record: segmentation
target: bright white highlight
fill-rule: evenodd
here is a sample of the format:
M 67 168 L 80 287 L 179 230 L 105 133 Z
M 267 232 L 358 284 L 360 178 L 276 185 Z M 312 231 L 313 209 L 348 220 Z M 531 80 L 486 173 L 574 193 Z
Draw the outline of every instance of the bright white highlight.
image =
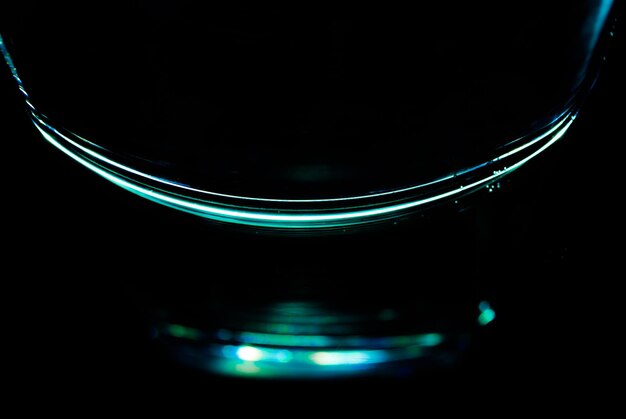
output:
M 261 360 L 263 357 L 263 352 L 256 348 L 249 346 L 242 346 L 237 350 L 236 354 L 238 358 L 244 361 L 249 361 L 253 362 Z
M 373 363 L 378 363 L 387 361 L 387 355 L 386 351 L 380 350 L 370 350 L 368 351 L 339 351 L 319 352 L 315 352 L 310 355 L 311 361 L 316 364 L 328 366 L 368 364 Z

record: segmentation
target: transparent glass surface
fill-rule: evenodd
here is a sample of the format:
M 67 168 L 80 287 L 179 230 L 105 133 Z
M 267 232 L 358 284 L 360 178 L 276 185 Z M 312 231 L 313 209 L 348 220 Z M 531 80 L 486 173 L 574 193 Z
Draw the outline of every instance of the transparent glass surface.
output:
M 484 256 L 495 246 L 490 228 L 504 216 L 484 209 L 491 191 L 507 187 L 509 176 L 566 136 L 597 77 L 609 34 L 613 0 L 497 2 L 432 2 L 411 6 L 284 6 L 221 4 L 186 1 L 111 1 L 103 2 L 37 1 L 11 6 L 0 27 L 0 49 L 38 134 L 72 162 L 145 199 L 146 212 L 163 203 L 165 218 L 191 217 L 196 244 L 175 248 L 190 236 L 168 235 L 161 247 L 145 247 L 170 270 L 126 268 L 150 320 L 151 337 L 179 362 L 222 375 L 286 378 L 311 378 L 376 374 L 405 374 L 421 366 L 453 365 L 477 333 L 495 323 L 494 283 Z

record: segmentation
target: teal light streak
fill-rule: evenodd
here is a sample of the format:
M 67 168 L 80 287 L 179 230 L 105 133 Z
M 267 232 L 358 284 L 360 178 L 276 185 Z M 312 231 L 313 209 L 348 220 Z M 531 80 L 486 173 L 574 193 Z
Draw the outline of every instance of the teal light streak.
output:
M 275 346 L 283 346 L 292 347 L 296 346 L 307 347 L 325 347 L 331 345 L 331 338 L 323 335 L 301 335 L 279 334 L 274 334 L 251 332 L 241 332 L 238 337 L 238 340 L 244 343 Z
M 595 22 L 590 41 L 589 49 L 591 50 L 595 47 L 597 43 L 601 33 L 606 23 L 608 17 L 613 5 L 614 0 L 600 0 L 594 20 Z
M 9 67 L 27 104 L 32 110 L 33 121 L 46 140 L 79 163 L 120 187 L 152 201 L 199 216 L 211 219 L 246 225 L 285 228 L 317 228 L 342 226 L 361 223 L 371 219 L 407 210 L 472 190 L 516 169 L 542 152 L 560 138 L 570 126 L 575 116 L 574 112 L 561 120 L 547 132 L 517 148 L 507 152 L 486 163 L 425 183 L 405 188 L 368 195 L 322 199 L 303 199 L 297 200 L 248 197 L 217 193 L 199 189 L 151 175 L 121 164 L 63 135 L 40 118 L 31 102 L 3 40 L 0 35 L 0 51 Z M 476 181 L 427 198 L 417 199 L 397 204 L 375 207 L 358 207 L 338 209 L 322 212 L 285 212 L 269 209 L 247 209 L 243 207 L 230 207 L 217 203 L 185 197 L 179 193 L 161 190 L 126 177 L 97 163 L 109 165 L 121 171 L 164 185 L 211 196 L 269 203 L 273 202 L 292 203 L 354 201 L 390 195 L 398 195 L 456 178 L 459 174 L 463 174 L 511 156 L 537 143 L 554 133 L 554 137 L 541 147 L 512 165 L 501 170 L 495 170 L 492 175 Z M 598 25 L 604 24 L 613 2 L 609 0 L 602 0 L 596 21 Z M 82 156 L 67 148 L 57 139 L 45 131 L 42 126 L 89 157 Z M 96 145 L 74 134 L 82 141 L 95 147 Z
M 374 349 L 352 350 L 338 349 L 314 350 L 295 348 L 289 350 L 247 345 L 237 346 L 228 345 L 224 346 L 215 345 L 208 348 L 213 356 L 206 359 L 203 364 L 206 368 L 224 375 L 229 375 L 259 378 L 287 377 L 308 378 L 342 376 L 364 374 L 384 368 L 387 363 L 414 360 L 428 354 L 425 348 L 416 346 L 388 349 Z
M 546 138 L 554 133 L 561 128 L 568 119 L 563 119 L 553 127 L 543 134 L 532 140 L 522 145 L 491 160 L 491 162 L 496 162 L 511 156 L 529 147 Z M 572 114 L 570 124 L 576 116 Z
M 385 207 L 343 212 L 296 214 L 283 214 L 223 208 L 179 198 L 151 188 L 144 187 L 112 174 L 69 150 L 37 124 L 34 124 L 46 140 L 76 161 L 115 184 L 148 199 L 202 216 L 243 224 L 280 226 L 286 228 L 323 227 L 338 222 L 348 222 L 360 219 L 365 219 L 410 209 L 425 204 L 453 196 L 487 183 L 516 169 L 542 152 L 562 137 L 575 119 L 571 116 L 564 125 L 548 142 L 532 153 L 514 164 L 504 169 L 482 179 L 446 192 L 426 198 Z M 44 123 L 46 127 L 58 134 L 56 130 Z
M 432 347 L 440 345 L 443 341 L 443 335 L 442 335 L 438 333 L 431 333 L 429 334 L 421 335 L 417 342 L 423 346 L 425 346 Z
M 328 222 L 370 217 L 399 211 L 437 200 L 461 192 L 463 188 L 426 199 L 389 207 L 343 213 L 321 214 L 309 214 L 305 215 L 295 214 L 278 214 L 226 209 L 190 201 L 167 195 L 158 191 L 140 186 L 112 174 L 70 151 L 36 124 L 36 127 L 44 137 L 48 141 L 73 159 L 106 179 L 119 186 L 151 200 L 185 210 L 209 218 L 213 215 L 220 219 L 226 218 L 234 222 L 241 221 L 245 224 L 264 225 L 255 223 L 265 221 L 287 223 L 280 226 L 285 227 L 316 227 L 315 222 Z M 476 185 L 487 182 L 477 182 Z
M 26 93 L 23 89 L 22 82 L 18 74 L 12 58 L 9 53 L 4 42 L 1 33 L 0 36 L 0 51 L 2 54 L 5 61 L 9 67 L 12 75 L 17 82 L 23 93 L 26 94 Z
M 301 377 L 318 375 L 353 374 L 367 371 L 378 365 L 390 362 L 415 359 L 424 355 L 424 348 L 416 346 L 411 346 L 389 349 L 339 350 L 341 349 L 317 351 L 306 349 L 292 349 L 288 350 L 247 345 L 239 346 L 226 345 L 222 347 L 214 349 L 213 353 L 219 355 L 211 362 L 211 368 L 218 370 L 222 373 L 238 375 L 275 376 L 287 376 L 297 372 Z
M 42 125 L 53 132 L 67 142 L 98 160 L 111 165 L 126 172 L 166 185 L 184 189 L 190 191 L 218 197 L 253 201 L 302 203 L 329 202 L 355 200 L 359 200 L 369 198 L 374 198 L 394 194 L 398 194 L 426 187 L 452 179 L 456 176 L 450 175 L 428 182 L 419 185 L 396 190 L 367 195 L 346 197 L 340 197 L 324 199 L 278 199 L 242 196 L 213 192 L 195 188 L 189 186 L 181 183 L 171 181 L 139 171 L 110 159 L 97 152 L 86 147 L 64 135 L 45 122 L 33 111 L 32 116 Z M 94 146 L 96 145 L 76 134 L 71 133 L 81 140 Z M 23 87 L 19 85 L 19 90 L 27 97 L 27 93 Z M 27 103 L 33 110 L 36 110 L 28 100 Z
M 32 104 L 3 41 L 0 36 L 0 49 L 29 107 L 36 127 L 47 141 L 79 163 L 111 182 L 133 193 L 161 204 L 207 218 L 239 224 L 285 228 L 319 228 L 346 225 L 364 222 L 370 219 L 410 209 L 472 190 L 516 169 L 542 152 L 560 138 L 570 126 L 575 115 L 564 118 L 548 131 L 535 139 L 490 161 L 494 163 L 521 151 L 554 134 L 552 138 L 535 151 L 508 167 L 494 171 L 492 175 L 433 196 L 391 205 L 358 209 L 348 208 L 322 212 L 285 212 L 269 209 L 247 209 L 243 207 L 229 207 L 201 200 L 195 200 L 176 193 L 162 190 L 125 177 L 113 170 L 106 168 L 98 162 L 124 172 L 164 185 L 207 195 L 253 201 L 274 202 L 329 202 L 366 199 L 407 192 L 455 178 L 456 174 L 449 175 L 430 182 L 402 189 L 368 195 L 325 199 L 308 199 L 298 200 L 259 198 L 223 194 L 202 190 L 174 182 L 139 171 L 110 159 L 62 134 L 41 119 Z M 60 142 L 58 138 L 78 149 L 84 156 L 69 149 Z M 607 13 L 610 6 L 609 2 L 603 2 L 602 13 Z M 82 141 L 95 147 L 96 145 L 76 135 Z M 47 128 L 54 136 L 47 132 Z
M 256 332 L 224 333 L 219 334 L 228 336 L 228 340 L 233 339 L 246 344 L 257 345 L 292 347 L 323 348 L 321 347 L 357 347 L 374 346 L 382 348 L 389 348 L 410 345 L 417 345 L 427 347 L 431 347 L 439 345 L 443 342 L 444 338 L 441 334 L 433 333 L 384 337 L 344 336 L 310 335 L 299 335 L 283 334 L 261 333 Z

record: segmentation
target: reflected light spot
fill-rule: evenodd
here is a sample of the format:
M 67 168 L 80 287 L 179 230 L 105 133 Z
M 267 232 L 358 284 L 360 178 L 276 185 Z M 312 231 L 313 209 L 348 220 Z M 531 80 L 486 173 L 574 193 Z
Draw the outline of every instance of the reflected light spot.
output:
M 419 343 L 423 346 L 427 346 L 431 347 L 439 345 L 443 342 L 443 338 L 441 334 L 435 333 L 429 333 L 431 334 L 426 334 L 422 336 L 420 336 Z
M 260 368 L 253 363 L 251 362 L 246 362 L 244 363 L 238 364 L 234 367 L 236 371 L 241 373 L 248 374 L 256 374 L 260 372 Z
M 249 346 L 243 346 L 238 348 L 236 354 L 239 359 L 246 361 L 260 361 L 263 357 L 263 352 L 256 348 Z
M 317 365 L 352 365 L 373 363 L 386 361 L 386 357 L 383 351 L 336 351 L 332 352 L 315 352 L 310 355 L 310 360 Z
M 478 318 L 478 323 L 483 326 L 484 326 L 490 323 L 495 319 L 496 315 L 495 311 L 491 308 L 489 303 L 483 300 L 479 305 L 480 314 Z
M 278 362 L 282 363 L 286 363 L 291 361 L 293 357 L 290 351 L 286 350 L 280 350 L 275 354 L 275 358 Z

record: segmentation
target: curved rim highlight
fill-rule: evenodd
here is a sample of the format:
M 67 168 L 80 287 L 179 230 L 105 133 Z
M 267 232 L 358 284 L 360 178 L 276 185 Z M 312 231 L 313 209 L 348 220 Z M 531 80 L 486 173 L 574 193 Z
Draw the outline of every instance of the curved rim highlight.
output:
M 543 133 L 508 151 L 480 165 L 413 187 L 370 195 L 337 199 L 319 200 L 275 200 L 215 194 L 165 180 L 123 165 L 73 140 L 48 124 L 33 110 L 32 115 L 35 126 L 46 140 L 79 163 L 111 182 L 138 195 L 164 205 L 214 220 L 246 225 L 281 228 L 312 228 L 344 226 L 364 223 L 399 214 L 426 205 L 465 194 L 487 185 L 515 170 L 544 151 L 562 137 L 574 121 L 576 113 L 570 112 L 556 121 Z M 275 203 L 300 205 L 310 203 L 337 204 L 326 209 L 282 208 Z M 236 201 L 232 203 L 215 201 L 220 197 Z M 383 197 L 391 198 L 382 203 L 371 202 Z M 346 201 L 351 201 L 351 205 L 346 205 Z M 268 204 L 264 208 L 259 203 Z
M 542 129 L 530 135 L 510 141 L 499 150 L 499 154 L 485 162 L 434 178 L 430 181 L 408 187 L 364 195 L 323 199 L 277 199 L 232 195 L 205 190 L 159 177 L 122 163 L 119 156 L 69 131 L 55 127 L 33 105 L 0 35 L 0 49 L 22 94 L 35 127 L 47 141 L 77 162 L 111 182 L 142 197 L 166 206 L 213 220 L 234 224 L 283 229 L 313 229 L 358 225 L 398 216 L 428 205 L 455 198 L 489 185 L 520 167 L 547 149 L 562 137 L 574 121 L 578 108 L 573 106 Z

